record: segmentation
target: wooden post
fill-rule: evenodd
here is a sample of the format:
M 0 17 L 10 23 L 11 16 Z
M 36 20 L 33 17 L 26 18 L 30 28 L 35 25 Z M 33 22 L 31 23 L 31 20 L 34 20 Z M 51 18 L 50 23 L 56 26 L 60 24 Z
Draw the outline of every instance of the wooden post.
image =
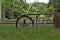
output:
M 36 16 L 36 27 L 37 25 L 37 14 Z
M 1 18 L 1 0 L 0 1 L 0 20 Z
M 56 12 L 54 15 L 54 27 L 56 28 L 60 28 L 60 12 Z

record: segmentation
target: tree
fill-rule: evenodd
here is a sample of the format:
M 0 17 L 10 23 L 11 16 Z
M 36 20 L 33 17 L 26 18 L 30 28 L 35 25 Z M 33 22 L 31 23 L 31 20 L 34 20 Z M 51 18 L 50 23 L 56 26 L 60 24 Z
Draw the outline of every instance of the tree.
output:
M 49 0 L 49 5 L 52 5 L 57 9 L 55 10 L 60 12 L 60 0 Z
M 34 2 L 34 3 L 29 4 L 29 8 L 28 9 L 30 13 L 40 12 L 40 8 L 41 10 L 40 5 L 38 2 Z
M 22 13 L 27 13 L 27 7 L 25 1 L 21 0 L 18 2 L 20 3 L 16 2 L 14 4 L 14 0 L 2 0 L 2 11 L 4 12 L 3 15 L 6 11 L 7 10 L 8 11 L 10 15 L 14 15 L 13 14 L 15 11 L 17 15 L 17 13 L 24 14 Z M 9 16 L 11 17 L 13 16 Z
M 13 3 L 13 0 L 2 0 L 2 9 L 7 10 L 5 9 L 10 9 Z
M 2 0 L 2 13 L 3 17 L 5 17 L 5 13 L 7 10 L 10 14 L 11 13 L 11 9 L 13 2 L 13 0 Z M 8 15 L 7 14 L 7 16 L 8 16 Z

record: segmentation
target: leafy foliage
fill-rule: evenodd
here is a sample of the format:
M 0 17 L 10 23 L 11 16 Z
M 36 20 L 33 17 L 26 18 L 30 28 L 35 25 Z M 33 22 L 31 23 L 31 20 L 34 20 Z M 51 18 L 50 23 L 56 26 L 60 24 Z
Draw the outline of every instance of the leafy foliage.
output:
M 50 2 L 49 6 L 50 5 L 53 5 L 56 9 L 56 11 L 60 11 L 60 0 L 49 0 Z
M 38 3 L 38 2 L 34 2 L 34 3 L 28 4 L 28 3 L 26 3 L 24 0 L 20 0 L 19 3 L 17 2 L 14 3 L 14 0 L 2 0 L 2 11 L 6 11 L 7 10 L 8 11 L 11 18 L 17 17 L 17 15 L 20 15 L 21 14 L 35 13 L 35 12 L 38 12 L 42 14 L 46 13 L 46 12 L 54 12 L 55 11 L 55 8 L 53 6 L 47 7 L 48 6 L 48 4 L 44 4 L 44 3 Z M 14 16 L 14 15 L 16 15 Z M 14 14 L 15 13 L 15 14 Z

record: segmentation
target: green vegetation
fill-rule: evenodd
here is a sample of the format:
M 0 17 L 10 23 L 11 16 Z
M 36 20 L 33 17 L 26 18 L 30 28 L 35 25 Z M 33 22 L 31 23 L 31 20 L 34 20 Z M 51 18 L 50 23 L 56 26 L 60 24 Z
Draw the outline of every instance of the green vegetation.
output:
M 56 9 L 56 11 L 60 12 L 60 0 L 48 0 L 50 1 L 49 4 L 50 5 L 54 6 Z
M 37 26 L 32 27 L 34 26 L 22 26 L 18 27 L 18 28 L 17 30 L 15 26 L 14 25 L 16 24 L 7 24 L 6 23 L 7 22 L 11 23 L 9 22 L 13 23 L 17 22 L 16 21 L 17 16 L 20 16 L 22 14 L 33 14 L 31 13 L 35 14 L 33 13 L 38 13 L 42 15 L 38 16 L 39 19 L 46 19 L 44 18 L 49 19 L 47 21 L 50 19 L 48 18 L 49 16 L 51 20 L 53 20 L 53 16 L 55 15 L 51 14 L 53 15 L 43 15 L 46 13 L 51 12 L 55 12 L 56 10 L 56 8 L 52 5 L 51 4 L 48 8 L 48 4 L 40 3 L 35 2 L 30 4 L 29 4 L 22 0 L 19 1 L 19 3 L 17 2 L 12 1 L 14 0 L 2 0 L 2 14 L 3 16 L 2 17 L 4 18 L 0 19 L 1 23 L 5 23 L 6 24 L 4 24 L 0 24 L 0 40 L 60 40 L 60 34 L 59 36 L 60 32 L 60 29 L 54 28 L 54 26 L 53 25 L 45 24 L 42 25 L 40 24 Z M 23 19 L 22 17 L 21 21 L 21 23 Z M 33 19 L 35 18 L 31 16 Z M 27 20 L 29 19 L 23 18 Z M 8 19 L 7 20 L 7 18 L 8 18 Z
M 16 27 L 12 25 L 7 25 L 9 24 L 5 25 L 3 24 L 1 25 L 0 26 L 0 40 L 60 40 L 60 34 L 59 36 L 60 32 L 60 29 L 54 28 L 54 26 L 52 25 L 42 25 L 31 27 L 33 26 L 23 26 L 25 27 L 21 26 L 17 29 L 16 28 Z
M 19 3 L 17 2 L 12 1 L 14 0 L 2 0 L 2 13 L 3 17 L 5 17 L 9 19 L 18 18 L 16 17 L 22 14 L 30 14 L 39 13 L 44 14 L 48 12 L 55 12 L 55 9 L 53 5 L 52 7 L 52 5 L 48 7 L 48 4 L 40 3 L 36 2 L 32 3 L 29 4 L 22 0 L 19 1 Z
M 45 17 L 45 15 L 41 15 L 37 18 L 42 19 L 46 18 Z

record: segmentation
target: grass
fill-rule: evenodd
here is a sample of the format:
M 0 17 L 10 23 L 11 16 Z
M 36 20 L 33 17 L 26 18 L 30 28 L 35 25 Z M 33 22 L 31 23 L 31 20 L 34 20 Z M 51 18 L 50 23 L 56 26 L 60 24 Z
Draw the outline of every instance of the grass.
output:
M 31 26 L 24 26 L 26 27 L 20 26 L 17 30 L 16 27 L 13 25 L 5 24 L 7 25 L 3 24 L 5 25 L 0 24 L 0 40 L 60 40 L 60 29 L 53 28 L 55 27 L 52 25 L 45 25 L 33 26 L 35 27 Z

